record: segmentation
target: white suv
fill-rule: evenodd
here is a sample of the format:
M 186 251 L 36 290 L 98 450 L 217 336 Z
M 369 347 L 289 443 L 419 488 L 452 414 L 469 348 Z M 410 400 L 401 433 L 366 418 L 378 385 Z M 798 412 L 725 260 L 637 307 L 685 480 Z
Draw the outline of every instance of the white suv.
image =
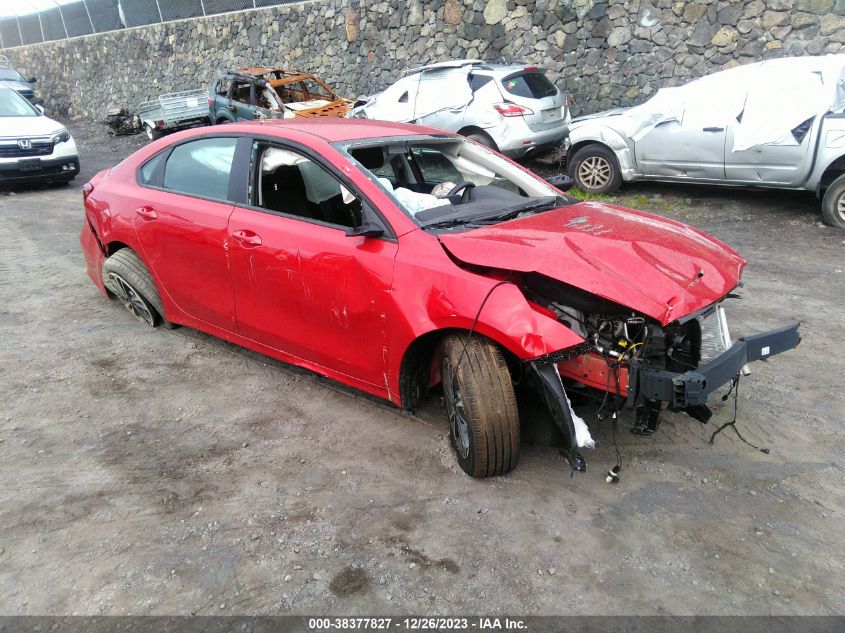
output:
M 10 88 L 0 85 L 0 184 L 36 181 L 69 182 L 79 173 L 79 162 L 76 144 L 67 130 L 59 123 L 45 116 L 40 106 L 35 106 Z
M 458 60 L 430 65 L 408 71 L 405 76 L 380 93 L 358 101 L 351 113 L 351 117 L 415 123 L 459 133 L 514 158 L 520 158 L 554 148 L 567 136 L 570 117 L 567 97 L 545 77 L 544 70 L 534 65 L 496 64 L 473 60 Z

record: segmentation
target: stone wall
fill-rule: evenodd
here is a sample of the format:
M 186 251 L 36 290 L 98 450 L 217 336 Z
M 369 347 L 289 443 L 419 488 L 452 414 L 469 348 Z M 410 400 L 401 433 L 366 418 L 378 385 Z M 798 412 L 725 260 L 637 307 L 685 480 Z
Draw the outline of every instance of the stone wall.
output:
M 315 71 L 346 96 L 355 97 L 377 91 L 393 81 L 403 69 L 452 58 L 521 61 L 543 65 L 550 70 L 550 77 L 571 94 L 575 114 L 642 102 L 662 86 L 673 85 L 724 68 L 773 56 L 835 53 L 845 45 L 845 0 L 730 0 L 679 2 L 668 0 L 404 0 L 312 0 L 301 3 L 162 24 L 4 50 L 23 74 L 39 76 L 39 89 L 54 114 L 101 119 L 110 106 L 136 107 L 140 101 L 163 92 L 208 86 L 219 69 L 265 64 Z

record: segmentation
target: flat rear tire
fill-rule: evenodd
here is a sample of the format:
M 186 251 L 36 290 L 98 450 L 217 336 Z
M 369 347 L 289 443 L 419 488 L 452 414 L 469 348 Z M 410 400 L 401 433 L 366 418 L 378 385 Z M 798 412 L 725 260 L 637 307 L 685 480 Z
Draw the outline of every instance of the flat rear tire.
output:
M 162 326 L 167 329 L 172 329 L 177 326 L 165 319 L 161 299 L 151 275 L 138 255 L 129 248 L 122 248 L 104 261 L 102 269 L 103 283 L 112 295 L 139 321 L 150 327 Z

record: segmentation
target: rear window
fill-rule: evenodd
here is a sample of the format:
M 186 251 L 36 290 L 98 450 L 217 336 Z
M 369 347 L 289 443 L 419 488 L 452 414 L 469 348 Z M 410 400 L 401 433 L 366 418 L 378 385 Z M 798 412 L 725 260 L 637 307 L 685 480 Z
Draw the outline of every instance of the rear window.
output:
M 557 89 L 546 77 L 542 72 L 527 72 L 525 73 L 511 76 L 503 80 L 502 84 L 506 91 L 516 96 L 527 98 L 533 98 L 538 99 L 553 96 L 557 94 Z

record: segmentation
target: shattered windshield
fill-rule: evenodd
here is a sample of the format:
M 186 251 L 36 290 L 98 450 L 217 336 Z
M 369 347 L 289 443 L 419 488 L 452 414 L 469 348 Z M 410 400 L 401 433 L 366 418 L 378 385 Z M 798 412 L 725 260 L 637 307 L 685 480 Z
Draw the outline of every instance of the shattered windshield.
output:
M 359 164 L 360 168 L 388 194 L 406 214 L 424 228 L 447 229 L 492 224 L 570 204 L 571 200 L 543 181 L 499 156 L 485 147 L 458 137 L 437 138 L 431 137 L 405 137 L 394 139 L 382 139 L 339 144 L 337 148 Z

